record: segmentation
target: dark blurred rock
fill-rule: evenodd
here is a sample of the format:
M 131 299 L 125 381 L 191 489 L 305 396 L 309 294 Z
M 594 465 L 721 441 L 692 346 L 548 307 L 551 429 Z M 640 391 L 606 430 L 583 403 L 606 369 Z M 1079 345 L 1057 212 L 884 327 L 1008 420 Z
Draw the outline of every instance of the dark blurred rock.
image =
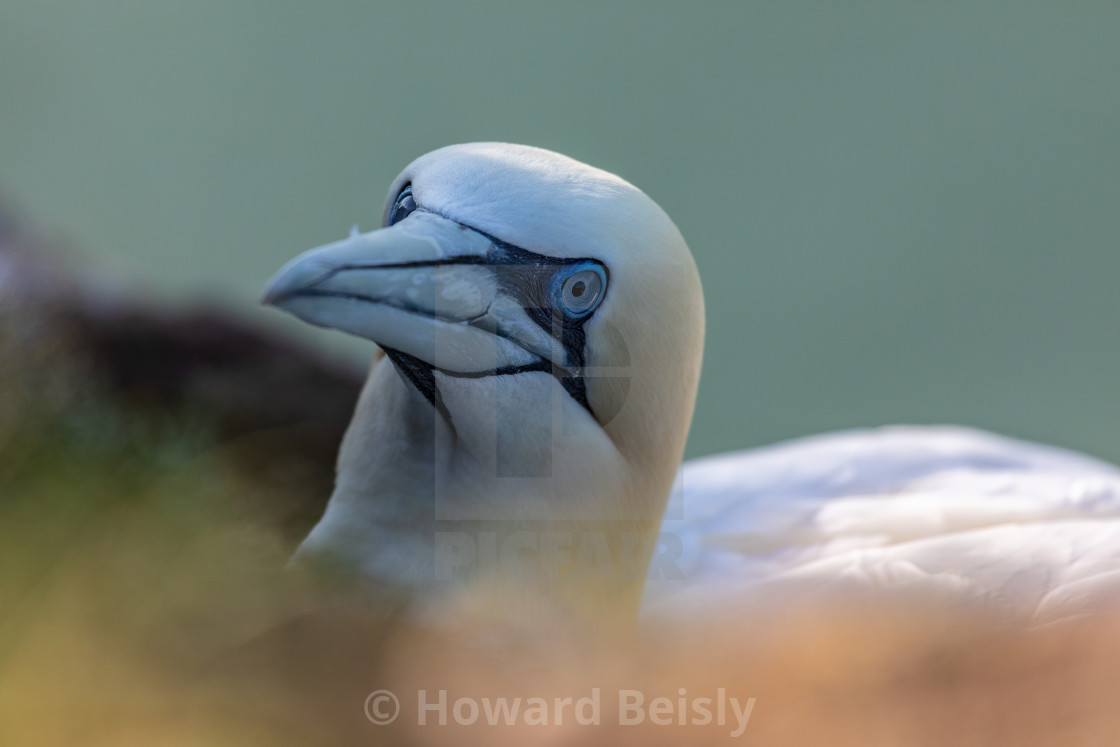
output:
M 215 307 L 162 305 L 122 289 L 109 289 L 84 279 L 80 268 L 60 250 L 39 240 L 0 204 L 0 449 L 4 448 L 4 421 L 18 438 L 20 409 L 43 404 L 29 400 L 101 395 L 130 417 L 201 422 L 214 430 L 216 443 L 260 488 L 248 509 L 259 512 L 261 520 L 275 524 L 292 543 L 302 537 L 322 512 L 333 485 L 335 455 L 364 379 L 362 371 L 330 360 L 312 350 Z

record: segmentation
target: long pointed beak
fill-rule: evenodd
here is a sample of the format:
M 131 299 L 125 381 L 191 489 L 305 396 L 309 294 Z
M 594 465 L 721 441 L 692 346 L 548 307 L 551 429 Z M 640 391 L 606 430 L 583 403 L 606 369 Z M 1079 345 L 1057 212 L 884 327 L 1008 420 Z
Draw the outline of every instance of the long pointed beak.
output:
M 395 226 L 361 234 L 305 252 L 284 266 L 267 285 L 261 301 L 286 311 L 312 324 L 342 330 L 374 341 L 381 346 L 407 353 L 443 370 L 466 373 L 490 371 L 510 365 L 527 365 L 539 357 L 503 336 L 492 334 L 493 324 L 486 321 L 504 305 L 497 276 L 487 260 L 491 243 L 485 236 L 442 217 L 428 213 L 416 213 Z

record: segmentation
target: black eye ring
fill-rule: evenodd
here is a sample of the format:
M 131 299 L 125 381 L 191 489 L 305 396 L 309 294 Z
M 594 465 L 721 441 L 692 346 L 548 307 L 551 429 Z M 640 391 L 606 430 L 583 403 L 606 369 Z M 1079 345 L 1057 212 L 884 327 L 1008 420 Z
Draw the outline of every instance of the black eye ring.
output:
M 412 194 L 412 188 L 410 183 L 404 187 L 395 199 L 392 209 L 390 210 L 387 225 L 392 226 L 405 218 L 415 210 L 417 206 Z

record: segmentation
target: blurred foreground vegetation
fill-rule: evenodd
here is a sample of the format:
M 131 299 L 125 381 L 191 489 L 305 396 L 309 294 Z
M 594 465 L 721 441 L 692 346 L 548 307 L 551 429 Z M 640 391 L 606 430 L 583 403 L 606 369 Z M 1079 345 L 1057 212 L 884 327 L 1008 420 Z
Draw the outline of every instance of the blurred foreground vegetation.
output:
M 43 245 L 7 216 L 0 216 L 0 744 L 305 744 L 313 740 L 291 726 L 291 709 L 254 708 L 252 695 L 226 693 L 236 651 L 316 607 L 300 577 L 284 572 L 285 559 L 319 514 L 331 487 L 334 453 L 360 381 L 359 372 L 336 369 L 215 309 L 169 309 L 115 290 L 107 293 L 83 285 L 61 254 Z
M 0 742 L 12 744 L 124 744 L 158 737 L 162 743 L 213 744 L 213 716 L 184 723 L 175 717 L 179 707 L 195 713 L 184 685 L 248 638 L 281 619 L 292 600 L 280 574 L 285 548 L 275 528 L 253 522 L 244 499 L 255 489 L 214 449 L 206 423 L 127 422 L 122 413 L 98 401 L 71 402 L 64 413 L 27 413 L 14 440 L 9 432 L 0 457 L 0 610 Z

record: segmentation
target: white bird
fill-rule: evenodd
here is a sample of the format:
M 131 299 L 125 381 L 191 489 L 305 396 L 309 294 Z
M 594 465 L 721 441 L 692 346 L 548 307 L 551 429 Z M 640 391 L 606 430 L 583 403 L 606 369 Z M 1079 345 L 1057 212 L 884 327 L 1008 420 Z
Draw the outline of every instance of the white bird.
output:
M 340 451 L 336 487 L 322 519 L 297 551 L 297 558 L 329 558 L 392 595 L 400 593 L 421 615 L 460 593 L 498 588 L 530 616 L 569 611 L 596 624 L 624 626 L 637 617 L 643 598 L 651 616 L 737 610 L 793 594 L 903 591 L 921 597 L 983 604 L 1029 620 L 1048 620 L 1088 610 L 1120 591 L 1120 470 L 1087 457 L 964 429 L 902 428 L 832 435 L 680 465 L 700 373 L 704 322 L 701 285 L 689 248 L 668 216 L 646 194 L 614 175 L 537 147 L 485 143 L 445 147 L 415 160 L 392 182 L 381 228 L 306 252 L 279 270 L 263 299 L 309 322 L 366 337 L 381 346 Z

